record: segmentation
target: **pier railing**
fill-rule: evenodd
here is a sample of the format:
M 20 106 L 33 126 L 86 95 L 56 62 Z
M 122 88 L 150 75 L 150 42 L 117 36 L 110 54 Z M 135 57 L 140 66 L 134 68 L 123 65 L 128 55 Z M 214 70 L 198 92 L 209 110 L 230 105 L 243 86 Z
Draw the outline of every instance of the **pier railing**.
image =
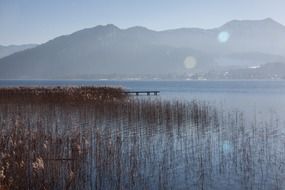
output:
M 152 95 L 156 96 L 161 92 L 159 91 L 126 91 L 125 94 L 130 95 L 134 95 L 138 96 L 141 95 L 145 95 L 149 96 Z

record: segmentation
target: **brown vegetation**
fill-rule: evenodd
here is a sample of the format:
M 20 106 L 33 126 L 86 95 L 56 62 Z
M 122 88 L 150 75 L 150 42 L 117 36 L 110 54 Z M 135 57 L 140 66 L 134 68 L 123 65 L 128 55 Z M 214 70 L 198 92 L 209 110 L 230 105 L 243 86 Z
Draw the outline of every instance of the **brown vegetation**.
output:
M 26 87 L 21 87 L 17 88 L 0 88 L 0 101 L 3 102 L 11 101 L 15 102 L 16 101 L 20 102 L 27 101 L 50 102 L 57 103 L 55 102 L 62 103 L 66 102 L 81 103 L 86 102 L 111 101 L 122 100 L 126 98 L 126 95 L 123 89 L 119 88 L 105 87 L 49 87 L 51 88 L 43 87 L 36 87 L 32 88 Z
M 284 146 L 285 142 L 282 131 L 282 123 L 273 116 L 268 120 L 262 121 L 247 121 L 241 112 L 227 112 L 215 108 L 205 103 L 195 101 L 189 102 L 136 99 L 129 98 L 124 101 L 107 101 L 102 103 L 88 104 L 50 104 L 35 102 L 16 103 L 0 101 L 0 189 L 166 189 L 220 189 L 282 189 L 285 166 L 284 162 L 285 154 Z

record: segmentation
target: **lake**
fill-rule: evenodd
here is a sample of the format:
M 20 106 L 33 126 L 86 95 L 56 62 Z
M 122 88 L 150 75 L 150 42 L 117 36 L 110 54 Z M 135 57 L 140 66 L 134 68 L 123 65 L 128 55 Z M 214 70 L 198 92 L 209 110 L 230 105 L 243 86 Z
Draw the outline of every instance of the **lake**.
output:
M 45 180 L 47 189 L 64 189 L 72 178 L 71 189 L 144 189 L 216 189 L 223 190 L 230 189 L 234 190 L 245 189 L 282 189 L 285 184 L 284 180 L 285 170 L 285 138 L 284 125 L 285 101 L 283 97 L 285 93 L 285 81 L 78 81 L 28 81 L 0 81 L 1 86 L 109 86 L 120 86 L 129 90 L 160 90 L 160 96 L 141 96 L 125 101 L 91 104 L 64 104 L 28 102 L 18 104 L 4 101 L 0 106 L 0 119 L 1 123 L 0 134 L 0 148 L 4 156 L 16 151 L 15 155 L 9 158 L 8 166 L 19 161 L 24 160 L 24 166 L 28 166 L 32 164 L 35 169 L 32 179 L 33 186 L 38 187 Z M 7 168 L 11 177 L 15 178 L 18 184 L 25 186 L 21 179 L 28 179 L 27 174 L 30 168 L 15 164 L 15 167 Z M 157 100 L 179 100 L 183 102 L 167 101 L 155 101 Z M 209 103 L 187 102 L 195 100 Z M 8 159 L 3 156 L 2 160 Z M 59 180 L 53 181 L 54 177 Z M 144 101 L 149 99 L 154 101 Z
M 152 98 L 160 98 L 170 100 L 185 100 L 189 101 L 194 100 L 205 101 L 220 107 L 232 109 L 237 109 L 247 113 L 255 113 L 260 115 L 277 114 L 281 119 L 285 112 L 285 81 L 248 81 L 244 80 L 240 81 L 145 81 L 103 80 L 0 80 L 0 87 L 14 86 L 119 86 L 129 90 L 156 90 L 160 91 L 160 97 L 149 97 Z

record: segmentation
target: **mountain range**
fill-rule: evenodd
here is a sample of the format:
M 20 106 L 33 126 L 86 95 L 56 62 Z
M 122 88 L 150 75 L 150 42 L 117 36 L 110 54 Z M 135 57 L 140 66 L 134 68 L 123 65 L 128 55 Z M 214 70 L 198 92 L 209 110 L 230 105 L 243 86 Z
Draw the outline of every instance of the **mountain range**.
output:
M 114 25 L 100 25 L 93 28 L 84 29 L 68 35 L 58 37 L 38 46 L 18 52 L 0 59 L 0 79 L 52 79 L 103 78 L 114 78 L 114 76 L 121 78 L 126 78 L 130 76 L 182 76 L 188 78 L 199 75 L 208 78 L 206 73 L 222 73 L 221 76 L 230 71 L 242 71 L 248 69 L 258 68 L 262 65 L 281 63 L 285 63 L 285 26 L 269 18 L 261 20 L 233 20 L 219 27 L 211 29 L 185 28 L 161 31 L 156 31 L 138 26 L 125 29 L 121 29 Z M 285 75 L 285 71 L 278 74 L 278 77 L 283 78 Z
M 26 44 L 24 45 L 18 45 L 2 46 L 0 44 L 0 59 L 7 56 L 14 54 L 14 53 L 22 51 L 28 49 L 33 48 L 37 46 L 36 44 Z

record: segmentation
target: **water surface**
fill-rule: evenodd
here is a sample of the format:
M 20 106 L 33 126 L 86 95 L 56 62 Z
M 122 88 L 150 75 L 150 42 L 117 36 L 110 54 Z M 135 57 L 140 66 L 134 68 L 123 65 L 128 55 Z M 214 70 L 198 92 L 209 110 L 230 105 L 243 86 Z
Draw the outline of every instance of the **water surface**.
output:
M 0 80 L 0 87 L 35 86 L 109 86 L 122 87 L 129 90 L 156 90 L 160 91 L 160 96 L 155 98 L 182 100 L 190 101 L 194 100 L 205 101 L 219 106 L 225 108 L 238 109 L 247 113 L 255 113 L 264 115 L 277 114 L 281 117 L 285 114 L 285 81 L 248 81 L 244 80 L 240 81 L 140 81 L 108 80 Z

